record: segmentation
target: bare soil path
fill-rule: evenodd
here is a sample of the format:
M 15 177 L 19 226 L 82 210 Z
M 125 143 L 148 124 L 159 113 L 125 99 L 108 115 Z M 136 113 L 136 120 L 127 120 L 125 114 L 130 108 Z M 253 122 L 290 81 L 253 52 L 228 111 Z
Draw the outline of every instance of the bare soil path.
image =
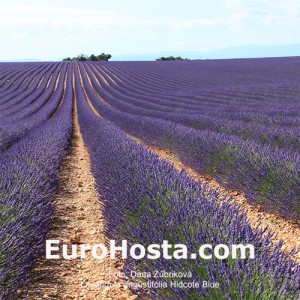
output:
M 282 218 L 274 214 L 263 211 L 259 205 L 250 205 L 247 201 L 244 195 L 236 191 L 227 189 L 220 185 L 215 179 L 206 177 L 197 172 L 190 167 L 183 164 L 177 156 L 169 150 L 163 149 L 145 144 L 142 140 L 130 135 L 128 136 L 155 153 L 163 159 L 165 159 L 172 164 L 178 171 L 185 170 L 188 175 L 196 181 L 200 181 L 207 184 L 212 188 L 220 191 L 221 195 L 229 196 L 235 199 L 235 200 L 239 206 L 247 211 L 247 215 L 253 228 L 254 228 L 258 225 L 263 228 L 267 226 L 275 235 L 272 239 L 276 244 L 279 240 L 283 240 L 282 250 L 289 252 L 295 247 L 300 249 L 300 223 L 296 223 Z M 292 257 L 300 263 L 300 253 Z
M 76 112 L 74 112 L 74 131 L 69 153 L 66 157 L 61 167 L 61 173 L 59 189 L 55 199 L 55 213 L 53 219 L 52 228 L 47 238 L 54 240 L 60 240 L 61 244 L 97 244 L 107 242 L 104 233 L 105 221 L 101 213 L 101 201 L 95 188 L 94 179 L 92 175 L 89 155 L 81 136 Z M 85 260 L 81 259 L 78 253 L 78 258 L 70 260 L 58 259 L 60 260 L 47 260 L 43 258 L 39 260 L 37 266 L 32 273 L 32 283 L 26 288 L 27 292 L 23 299 L 89 299 L 93 300 L 102 299 L 124 299 L 131 300 L 139 298 L 127 288 L 124 280 L 117 277 L 116 274 L 121 266 L 122 262 L 117 260 L 112 260 L 108 258 L 101 260 L 94 259 L 89 251 Z M 113 285 L 103 287 L 101 283 L 109 283 Z

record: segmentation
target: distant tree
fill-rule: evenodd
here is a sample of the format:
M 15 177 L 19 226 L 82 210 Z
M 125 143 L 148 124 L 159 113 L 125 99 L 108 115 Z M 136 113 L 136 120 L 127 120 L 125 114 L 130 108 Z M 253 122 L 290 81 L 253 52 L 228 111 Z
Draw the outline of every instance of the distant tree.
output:
M 88 59 L 90 61 L 98 61 L 97 55 L 96 57 L 94 54 L 91 54 Z
M 187 58 L 182 58 L 179 56 L 177 57 L 171 56 L 167 57 L 161 57 L 155 60 L 158 61 L 162 61 L 177 60 L 191 60 Z
M 97 56 L 99 62 L 100 61 L 107 61 L 112 57 L 110 56 L 112 55 L 103 53 Z
M 79 54 L 77 57 L 77 61 L 87 61 L 88 60 L 88 56 L 84 54 Z
M 63 61 L 69 61 L 73 60 L 69 57 L 65 58 L 64 57 Z

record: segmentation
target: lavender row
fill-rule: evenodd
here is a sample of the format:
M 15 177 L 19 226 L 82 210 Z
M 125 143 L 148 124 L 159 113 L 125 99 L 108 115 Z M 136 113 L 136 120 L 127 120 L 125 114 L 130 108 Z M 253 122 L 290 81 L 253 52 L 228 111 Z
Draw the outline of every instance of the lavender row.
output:
M 13 97 L 13 98 L 6 102 L 0 107 L 1 111 L 0 112 L 1 116 L 5 116 L 25 107 L 34 101 L 34 99 L 38 97 L 42 94 L 46 87 L 52 75 L 57 65 L 53 64 L 44 69 L 39 70 L 39 74 L 35 78 L 34 82 L 31 86 L 27 88 L 25 92 Z
M 249 109 L 255 110 L 258 106 L 264 110 L 265 108 L 265 102 L 270 103 L 270 95 L 272 95 L 272 106 L 273 114 L 287 108 L 283 104 L 291 106 L 298 103 L 297 98 L 299 90 L 299 85 L 289 84 L 282 87 L 267 87 L 262 88 L 254 87 L 240 89 L 238 86 L 231 90 L 218 90 L 220 91 L 211 90 L 207 91 L 200 88 L 190 89 L 188 87 L 181 91 L 183 84 L 177 83 L 167 87 L 163 85 L 167 80 L 160 81 L 152 84 L 146 79 L 147 73 L 142 73 L 135 82 L 131 79 L 137 75 L 133 72 L 125 74 L 127 76 L 121 76 L 119 72 L 114 74 L 111 71 L 112 66 L 104 67 L 104 65 L 93 64 L 109 84 L 122 93 L 126 94 L 130 92 L 146 102 L 155 103 L 171 108 L 196 110 L 199 111 L 204 108 L 217 110 L 233 107 L 243 101 L 243 107 L 239 108 L 242 110 Z M 179 71 L 174 77 L 181 79 L 181 75 Z M 202 64 L 198 62 L 200 70 Z M 156 66 L 153 63 L 153 68 Z M 189 66 L 182 66 L 186 68 Z M 218 88 L 225 88 L 221 86 Z
M 100 78 L 103 83 L 102 88 L 107 91 L 112 90 L 115 95 L 117 91 L 123 92 L 122 96 L 119 100 L 127 97 L 126 101 L 133 101 L 127 96 L 135 96 L 135 104 L 143 108 L 152 109 L 163 114 L 169 114 L 173 111 L 174 114 L 184 114 L 196 121 L 194 127 L 203 126 L 201 120 L 207 118 L 215 118 L 220 124 L 221 128 L 224 127 L 224 131 L 232 130 L 233 135 L 236 131 L 239 136 L 245 136 L 245 138 L 260 135 L 253 130 L 250 134 L 251 126 L 248 122 L 254 125 L 255 129 L 259 126 L 259 130 L 264 132 L 261 140 L 265 142 L 265 136 L 264 127 L 271 133 L 275 125 L 274 131 L 281 127 L 285 127 L 279 130 L 297 131 L 300 125 L 299 110 L 299 85 L 291 84 L 282 86 L 270 87 L 254 87 L 248 88 L 247 93 L 251 93 L 251 97 L 255 99 L 254 106 L 251 111 L 247 107 L 249 98 L 237 88 L 230 91 L 215 92 L 214 90 L 204 92 L 200 90 L 194 95 L 187 89 L 184 94 L 186 99 L 194 98 L 197 94 L 198 103 L 202 105 L 202 111 L 184 110 L 176 106 L 186 101 L 184 98 L 178 98 L 176 87 L 173 92 L 166 93 L 165 91 L 158 93 L 153 86 L 148 85 L 148 89 L 152 91 L 144 96 L 145 86 L 136 84 L 136 92 L 131 89 L 129 80 L 131 74 L 129 74 L 126 81 L 118 80 L 116 75 L 109 71 L 117 64 L 91 64 L 96 75 L 101 72 Z M 281 133 L 277 143 L 278 132 L 277 131 L 273 139 L 267 135 L 267 140 L 272 140 L 272 143 L 281 147 L 287 144 L 289 147 L 289 141 L 285 141 L 284 134 Z M 172 105 L 166 106 L 161 106 L 168 96 L 173 101 Z M 294 143 L 298 144 L 297 135 L 292 142 L 292 149 L 295 148 Z M 226 101 L 221 102 L 215 99 L 223 96 Z M 195 64 L 201 68 L 201 62 L 195 62 Z M 280 105 L 273 105 L 275 99 Z M 227 106 L 222 107 L 222 103 L 227 103 Z M 239 126 L 246 127 L 239 131 Z M 141 76 L 139 80 L 141 82 L 144 78 Z M 232 123 L 234 123 L 234 128 L 231 130 Z M 234 98 L 236 103 L 231 103 Z M 106 76 L 107 72 L 111 76 Z M 118 85 L 122 86 L 121 90 Z M 289 129 L 287 127 L 294 127 Z M 105 78 L 105 82 L 102 78 Z M 201 95 L 200 99 L 198 95 Z
M 71 69 L 69 67 L 67 87 L 63 103 L 55 116 L 36 129 L 32 131 L 24 138 L 0 156 L 1 173 L 0 178 L 0 274 L 0 299 L 10 299 L 12 293 L 29 280 L 29 271 L 37 260 L 44 252 L 45 238 L 48 231 L 53 210 L 52 200 L 57 187 L 59 166 L 67 150 L 72 131 L 72 88 Z
M 262 59 L 215 60 L 204 61 L 166 62 L 168 63 L 154 62 L 112 62 L 108 66 L 104 65 L 107 69 L 114 68 L 119 74 L 119 70 L 123 72 L 125 71 L 131 74 L 137 79 L 146 77 L 147 81 L 151 84 L 160 83 L 167 89 L 173 82 L 180 83 L 179 89 L 190 89 L 193 87 L 197 90 L 208 91 L 217 90 L 228 91 L 235 89 L 248 90 L 252 87 L 255 89 L 259 88 L 284 86 L 285 84 L 292 85 L 298 85 L 299 81 L 299 75 L 298 68 L 300 61 L 299 57 L 294 58 Z
M 3 116 L 1 119 L 0 124 L 7 124 L 18 121 L 28 115 L 32 114 L 37 111 L 48 103 L 54 94 L 58 93 L 61 97 L 64 87 L 64 76 L 66 73 L 66 65 L 53 65 L 53 68 L 50 69 L 38 89 L 30 95 L 21 101 L 20 105 L 13 105 L 10 109 L 3 112 Z M 57 88 L 55 87 L 57 82 Z
M 5 92 L 1 92 L 0 104 L 1 110 L 12 105 L 16 102 L 20 101 L 37 89 L 39 82 L 45 74 L 47 70 L 51 67 L 51 64 L 44 64 L 38 65 L 33 71 L 32 69 L 27 72 L 19 77 L 19 73 L 16 74 L 17 78 L 12 84 L 10 89 Z
M 90 69 L 86 69 L 90 80 L 93 87 L 101 97 L 116 109 L 133 114 L 138 115 L 152 117 L 174 122 L 190 127 L 201 130 L 209 130 L 228 134 L 235 135 L 243 139 L 252 139 L 260 143 L 269 145 L 281 148 L 285 148 L 290 151 L 299 151 L 300 132 L 298 127 L 291 127 L 273 126 L 270 128 L 266 126 L 257 124 L 249 124 L 246 122 L 241 121 L 223 120 L 217 117 L 204 115 L 200 116 L 197 116 L 181 112 L 176 112 L 160 111 L 156 105 L 149 104 L 147 108 L 139 106 L 140 100 L 141 99 L 130 96 L 132 95 L 119 93 L 114 87 L 110 88 L 106 86 L 102 78 L 96 73 L 92 74 Z M 98 80 L 94 79 L 94 75 Z
M 32 104 L 20 111 L 13 114 L 2 121 L 0 127 L 0 153 L 6 150 L 12 145 L 28 134 L 30 131 L 37 127 L 45 121 L 50 118 L 57 108 L 62 98 L 64 89 L 64 80 L 66 72 L 66 65 L 62 67 L 61 77 L 60 76 L 57 88 L 54 92 L 54 85 L 57 78 L 53 77 L 53 82 L 49 86 L 44 92 L 38 92 L 38 94 L 34 93 L 28 97 Z M 40 94 L 40 97 L 37 96 Z
M 22 81 L 19 81 L 20 76 L 19 78 L 18 74 L 26 74 L 30 69 L 32 70 L 36 68 L 38 66 L 35 66 L 27 64 L 23 64 L 21 65 L 13 63 L 9 63 L 5 64 L 1 63 L 0 70 L 1 70 L 0 81 L 0 91 L 1 93 L 5 93 L 5 92 L 9 93 L 10 88 L 16 88 L 16 87 L 21 85 Z M 26 76 L 21 79 L 25 80 Z M 15 83 L 18 82 L 17 84 Z
M 132 84 L 132 77 L 135 73 L 128 73 L 126 78 L 117 79 L 120 74 L 111 72 L 112 64 L 107 67 L 97 64 L 91 64 L 94 68 L 108 82 L 103 87 L 107 89 L 112 88 L 126 95 L 132 95 L 141 100 L 139 105 L 154 104 L 158 105 L 156 109 L 161 109 L 165 111 L 174 111 L 187 112 L 191 114 L 217 114 L 220 118 L 226 111 L 226 117 L 234 118 L 237 113 L 245 112 L 248 114 L 258 112 L 269 118 L 274 118 L 274 116 L 287 116 L 292 115 L 299 110 L 299 92 L 300 88 L 299 84 L 286 83 L 282 86 L 245 87 L 241 90 L 238 86 L 229 90 L 203 90 L 199 88 L 196 90 L 185 89 L 184 91 L 179 91 L 181 84 L 172 87 L 171 91 L 165 89 L 160 86 L 164 83 L 159 81 L 156 86 L 150 85 L 148 81 L 143 84 L 144 76 L 140 76 L 136 83 Z M 200 62 L 198 62 L 198 69 L 202 67 Z M 180 73 L 174 76 L 180 77 Z M 224 88 L 223 85 L 218 88 Z M 239 106 L 237 110 L 235 106 Z
M 5 64 L 1 64 L 0 67 L 0 88 L 2 88 L 6 83 L 6 79 L 9 77 L 10 73 L 13 73 L 17 67 L 16 64 L 12 63 L 7 63 Z M 27 67 L 28 69 L 28 65 L 24 67 L 26 68 Z
M 220 104 L 227 106 L 236 102 L 243 102 L 243 106 L 239 110 L 243 110 L 250 105 L 255 108 L 259 107 L 267 112 L 272 109 L 274 113 L 284 110 L 288 107 L 291 109 L 299 102 L 294 98 L 298 98 L 299 86 L 298 82 L 287 81 L 287 76 L 290 76 L 292 72 L 291 66 L 286 66 L 280 76 L 277 76 L 278 85 L 271 85 L 265 80 L 261 80 L 260 85 L 242 85 L 237 82 L 234 86 L 230 86 L 219 84 L 207 90 L 203 85 L 203 75 L 207 75 L 214 69 L 213 64 L 205 66 L 204 62 L 198 62 L 172 63 L 168 64 L 160 63 L 153 63 L 144 64 L 144 71 L 139 74 L 133 71 L 129 72 L 119 80 L 120 72 L 115 72 L 114 80 L 117 84 L 114 88 L 128 90 L 131 92 L 135 92 L 143 97 L 143 93 L 147 92 L 145 100 L 158 101 L 161 95 L 163 104 L 168 99 L 168 103 L 176 106 L 193 101 L 193 103 L 203 107 L 203 97 L 212 104 L 217 100 L 221 100 Z M 146 79 L 149 71 L 156 72 L 156 77 L 161 77 L 165 75 L 166 71 L 170 71 L 172 66 L 176 66 L 180 68 L 172 74 L 172 78 L 175 83 L 170 82 L 166 85 L 167 80 L 162 78 L 154 83 Z M 99 69 L 103 76 L 109 81 L 109 76 L 106 76 L 114 66 L 118 67 L 127 66 L 135 66 L 139 63 L 115 63 L 108 66 L 99 65 Z M 190 76 L 194 77 L 195 84 L 194 89 L 188 86 L 184 88 L 184 71 Z M 228 73 L 234 64 L 230 65 L 220 74 L 226 79 L 232 80 L 237 75 L 232 72 Z M 259 72 L 267 78 L 274 76 L 273 72 L 278 62 L 274 61 L 277 63 L 265 70 L 261 69 Z M 253 68 L 249 67 L 243 72 L 251 74 L 252 78 L 257 78 L 257 68 Z M 214 78 L 220 76 L 217 72 L 214 76 L 208 75 L 207 77 L 208 81 L 214 81 Z M 265 110 L 264 102 L 270 103 L 270 99 L 273 106 Z M 250 61 L 255 65 L 259 60 Z M 132 81 L 133 77 L 137 77 L 136 82 Z M 223 65 L 219 60 L 219 68 Z M 294 68 L 296 68 L 298 62 L 296 60 Z M 210 109 L 210 105 L 207 105 L 207 109 Z M 243 83 L 249 83 L 249 79 L 248 81 Z M 159 66 L 160 69 L 156 71 Z
M 148 144 L 171 150 L 185 163 L 204 175 L 212 175 L 222 184 L 230 188 L 235 189 L 245 194 L 250 203 L 259 204 L 267 211 L 275 212 L 287 218 L 298 219 L 300 215 L 300 205 L 299 201 L 300 187 L 300 157 L 295 153 L 291 153 L 258 144 L 251 141 L 244 141 L 234 136 L 203 130 L 199 131 L 179 124 L 158 119 L 133 115 L 125 112 L 116 110 L 99 99 L 87 80 L 83 71 L 82 76 L 86 91 L 93 105 L 102 116 L 112 121 L 127 132 L 142 139 Z
M 260 73 L 264 74 L 264 78 L 274 77 L 273 71 L 276 67 L 277 62 L 282 65 L 282 73 L 276 75 L 275 79 L 280 83 L 277 85 L 264 85 L 255 86 L 247 85 L 231 87 L 223 85 L 215 86 L 214 89 L 206 90 L 202 85 L 201 78 L 198 77 L 198 89 L 194 91 L 186 89 L 182 93 L 178 91 L 181 85 L 175 86 L 172 91 L 167 92 L 163 89 L 158 93 L 155 86 L 151 85 L 147 82 L 143 85 L 138 83 L 143 81 L 143 79 L 147 73 L 145 70 L 150 72 L 156 64 L 150 62 L 144 65 L 144 71 L 138 78 L 135 89 L 132 89 L 129 79 L 136 75 L 134 72 L 128 73 L 126 77 L 119 81 L 117 78 L 120 69 L 124 69 L 124 66 L 134 66 L 138 63 L 117 63 L 106 65 L 96 64 L 101 73 L 111 85 L 114 89 L 119 89 L 118 84 L 123 87 L 124 94 L 136 92 L 138 98 L 147 99 L 150 105 L 156 98 L 159 104 L 163 104 L 166 98 L 173 101 L 173 105 L 169 106 L 169 110 L 181 103 L 194 98 L 197 99 L 198 105 L 202 106 L 201 113 L 198 109 L 197 114 L 212 116 L 216 116 L 221 119 L 239 120 L 246 122 L 270 125 L 276 124 L 286 126 L 300 126 L 300 119 L 298 114 L 299 108 L 299 86 L 298 82 L 290 82 L 286 79 L 291 73 L 292 67 L 296 69 L 298 61 L 291 58 L 274 60 L 270 59 L 262 60 L 248 60 L 254 65 L 262 62 Z M 179 64 L 181 68 L 186 70 L 192 67 L 200 72 L 211 72 L 212 66 L 207 65 L 206 69 L 203 61 Z M 251 74 L 254 79 L 258 75 L 250 68 L 244 72 Z M 249 111 L 248 103 L 252 98 L 256 106 Z M 110 82 L 108 76 L 105 77 L 105 73 L 109 73 L 116 83 Z M 236 105 L 231 104 L 224 107 L 221 104 L 231 103 L 233 99 L 236 99 Z M 159 65 L 167 70 L 171 66 L 161 63 Z M 178 73 L 174 73 L 172 77 L 179 76 L 183 72 L 178 69 Z M 269 64 L 267 71 L 264 71 L 264 64 Z M 144 91 L 148 89 L 150 92 L 143 96 Z M 187 113 L 194 115 L 194 111 L 191 110 Z M 194 71 L 195 79 L 198 74 Z M 236 76 L 228 74 L 230 78 Z M 108 71 L 113 71 L 115 76 L 112 76 L 113 73 Z M 217 100 L 223 98 L 222 102 Z M 273 66 L 269 63 L 273 61 Z M 214 80 L 213 75 L 210 80 Z M 161 85 L 165 82 L 162 80 Z M 182 98 L 178 98 L 180 94 Z M 265 82 L 265 79 L 260 82 Z M 221 61 L 219 63 L 221 67 Z
M 28 64 L 26 68 L 16 68 L 16 71 L 12 66 L 12 68 L 8 70 L 12 71 L 8 74 L 2 74 L 0 81 L 0 92 L 3 96 L 3 97 L 7 95 L 12 93 L 21 88 L 21 87 L 29 76 L 30 72 L 34 72 L 34 70 L 38 68 L 37 66 L 33 67 L 34 66 Z
M 104 215 L 107 222 L 106 234 L 120 243 L 125 238 L 130 245 L 138 243 L 144 245 L 156 243 L 161 244 L 163 240 L 187 245 L 191 252 L 203 243 L 215 244 L 251 243 L 255 245 L 256 253 L 255 259 L 239 260 L 222 260 L 214 259 L 206 261 L 200 259 L 192 260 L 167 260 L 163 259 L 138 261 L 126 260 L 125 271 L 129 274 L 131 270 L 142 272 L 153 272 L 157 270 L 191 272 L 193 277 L 183 280 L 201 282 L 205 280 L 220 282 L 220 289 L 191 288 L 183 289 L 173 287 L 152 290 L 154 299 L 284 299 L 293 299 L 298 296 L 300 269 L 284 253 L 279 250 L 280 246 L 271 246 L 269 233 L 264 236 L 262 231 L 252 229 L 244 213 L 233 203 L 219 203 L 220 194 L 204 185 L 195 184 L 184 172 L 178 173 L 171 165 L 129 138 L 112 123 L 93 114 L 87 103 L 77 74 L 75 79 L 76 93 L 78 104 L 79 120 L 84 139 L 91 156 L 93 172 L 99 193 L 104 202 Z
M 134 95 L 140 100 L 140 105 L 150 108 L 156 102 L 156 109 L 167 111 L 184 112 L 193 115 L 215 115 L 219 118 L 224 119 L 236 119 L 253 123 L 272 124 L 283 116 L 286 117 L 298 117 L 298 127 L 300 120 L 298 113 L 299 109 L 299 84 L 286 84 L 283 86 L 267 87 L 249 87 L 242 90 L 237 87 L 228 91 L 217 91 L 213 90 L 207 91 L 199 89 L 193 93 L 188 89 L 181 93 L 177 90 L 181 85 L 173 87 L 173 91 L 167 92 L 164 90 L 156 91 L 154 86 L 151 86 L 147 83 L 146 87 L 138 83 L 143 81 L 142 75 L 133 90 L 129 81 L 132 74 L 128 74 L 127 81 L 117 80 L 116 78 L 112 81 L 106 75 L 112 67 L 112 64 L 105 68 L 105 72 L 101 72 L 103 65 L 93 64 L 93 66 L 98 66 L 98 70 L 112 88 L 121 92 L 125 95 Z M 182 105 L 192 99 L 197 100 L 197 104 L 201 109 L 195 107 L 189 110 L 184 109 Z M 194 62 L 199 69 L 202 67 L 201 62 Z M 143 94 L 148 87 L 150 93 Z M 165 103 L 166 99 L 170 99 L 169 103 Z M 247 106 L 252 102 L 251 109 Z M 104 85 L 106 89 L 110 86 Z M 288 124 L 285 119 L 284 124 Z M 281 78 L 284 79 L 284 73 Z M 285 70 L 286 73 L 290 70 Z M 167 105 L 164 108 L 163 104 Z

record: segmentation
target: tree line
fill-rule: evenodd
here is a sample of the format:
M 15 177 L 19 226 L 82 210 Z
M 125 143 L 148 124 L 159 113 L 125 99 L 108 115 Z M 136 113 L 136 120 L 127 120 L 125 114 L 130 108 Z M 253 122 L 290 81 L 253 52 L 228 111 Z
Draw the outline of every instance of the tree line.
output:
M 111 54 L 108 54 L 102 53 L 98 55 L 91 54 L 90 56 L 84 54 L 80 54 L 76 57 L 71 58 L 69 57 L 63 59 L 63 61 L 107 61 L 112 57 Z
M 111 54 L 108 54 L 102 53 L 98 55 L 91 54 L 90 56 L 84 54 L 80 54 L 77 56 L 72 58 L 68 57 L 63 59 L 63 61 L 107 61 L 112 57 Z M 156 61 L 160 61 L 179 60 L 191 60 L 188 58 L 183 58 L 179 56 L 177 57 L 171 56 L 167 56 L 169 57 L 161 57 L 156 59 Z

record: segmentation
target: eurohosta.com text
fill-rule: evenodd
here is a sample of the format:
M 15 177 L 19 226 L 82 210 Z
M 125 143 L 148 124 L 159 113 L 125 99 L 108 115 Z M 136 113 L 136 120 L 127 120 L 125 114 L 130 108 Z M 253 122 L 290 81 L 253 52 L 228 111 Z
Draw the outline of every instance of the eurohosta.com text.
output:
M 127 240 L 122 240 L 118 246 L 116 240 L 109 240 L 109 247 L 103 243 L 95 244 L 75 244 L 69 245 L 65 244 L 61 244 L 59 240 L 46 240 L 46 259 L 75 259 L 79 257 L 85 259 L 88 251 L 90 251 L 92 256 L 97 259 L 105 259 L 108 255 L 110 259 L 115 259 L 118 254 L 123 259 L 130 258 L 138 260 L 143 259 L 150 259 L 154 260 L 162 257 L 167 260 L 174 259 L 196 259 L 199 257 L 208 260 L 214 257 L 221 260 L 230 258 L 233 259 L 255 259 L 255 247 L 251 244 L 234 244 L 230 245 L 220 244 L 216 245 L 206 244 L 200 245 L 196 251 L 192 252 L 189 251 L 186 245 L 182 244 L 172 244 L 165 240 L 160 244 L 151 244 L 146 246 L 139 244 L 134 244 L 129 246 Z

